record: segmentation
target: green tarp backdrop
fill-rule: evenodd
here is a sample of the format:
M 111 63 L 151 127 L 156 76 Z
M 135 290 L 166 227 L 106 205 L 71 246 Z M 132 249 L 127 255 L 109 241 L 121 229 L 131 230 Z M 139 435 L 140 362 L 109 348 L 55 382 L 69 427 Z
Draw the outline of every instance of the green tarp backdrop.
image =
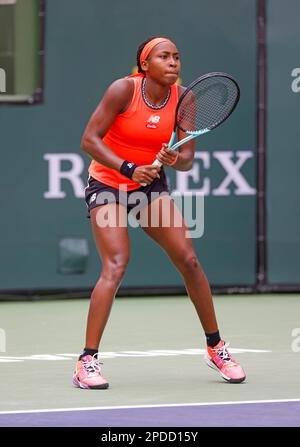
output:
M 182 65 L 182 84 L 186 85 L 199 75 L 212 71 L 226 71 L 238 80 L 241 90 L 240 104 L 229 120 L 213 132 L 198 139 L 194 167 L 188 172 L 167 171 L 171 191 L 204 192 L 204 235 L 192 240 L 212 286 L 254 287 L 256 283 L 256 170 L 257 106 L 256 85 L 257 67 L 256 0 L 208 0 L 164 1 L 152 0 L 151 4 L 138 0 L 106 2 L 95 0 L 51 0 L 46 3 L 46 18 L 43 103 L 34 105 L 0 105 L 1 158 L 0 291 L 49 290 L 53 289 L 73 290 L 93 287 L 102 269 L 93 242 L 83 198 L 89 160 L 80 149 L 81 136 L 89 118 L 105 90 L 112 81 L 131 73 L 134 66 L 137 46 L 151 35 L 167 35 L 175 41 L 181 53 Z M 297 41 L 300 32 L 297 23 L 300 7 L 296 0 L 284 2 L 273 0 L 268 10 L 268 50 L 270 61 L 268 73 L 268 219 L 268 261 L 270 281 L 274 283 L 299 283 L 299 213 L 295 216 L 297 210 L 299 177 L 296 173 L 297 128 L 296 124 L 300 93 L 292 91 L 293 71 L 299 64 Z M 182 279 L 163 251 L 138 228 L 130 228 L 131 259 L 122 288 L 183 287 Z

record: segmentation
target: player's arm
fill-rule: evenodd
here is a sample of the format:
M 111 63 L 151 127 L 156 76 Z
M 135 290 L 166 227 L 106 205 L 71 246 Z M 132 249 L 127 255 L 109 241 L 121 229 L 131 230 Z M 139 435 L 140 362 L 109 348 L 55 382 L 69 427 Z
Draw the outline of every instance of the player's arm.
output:
M 180 146 L 179 150 L 175 152 L 169 149 L 167 144 L 163 144 L 161 151 L 158 153 L 157 158 L 163 165 L 168 166 L 172 166 L 176 170 L 183 171 L 187 171 L 191 169 L 193 164 L 194 157 L 195 151 L 195 140 L 191 140 L 181 146 Z M 186 134 L 179 129 L 178 130 L 178 141 L 179 141 L 186 137 Z M 181 96 L 186 87 L 178 86 L 179 96 Z M 174 162 L 177 156 L 177 159 L 175 163 Z
M 124 160 L 116 155 L 103 141 L 103 138 L 111 126 L 117 115 L 125 111 L 128 107 L 132 99 L 134 88 L 133 80 L 124 78 L 116 81 L 108 88 L 99 104 L 90 119 L 84 132 L 81 143 L 81 148 L 96 161 L 108 167 L 119 171 L 124 162 Z M 153 181 L 154 178 L 159 177 L 158 172 L 160 168 L 146 165 L 136 168 L 129 178 L 139 183 L 143 182 L 149 184 Z
M 109 129 L 117 115 L 125 110 L 131 99 L 133 92 L 133 82 L 128 79 L 119 79 L 110 85 L 91 117 L 84 132 L 81 142 L 81 148 L 96 161 L 110 168 L 117 170 L 119 170 L 124 160 L 119 157 L 111 150 L 105 144 L 102 139 Z

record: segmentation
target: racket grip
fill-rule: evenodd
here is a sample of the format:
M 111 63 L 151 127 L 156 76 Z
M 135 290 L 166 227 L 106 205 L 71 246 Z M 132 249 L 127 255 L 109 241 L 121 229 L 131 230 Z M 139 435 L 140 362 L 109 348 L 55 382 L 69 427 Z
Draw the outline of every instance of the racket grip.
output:
M 157 158 L 152 164 L 152 165 L 157 166 L 162 166 L 162 164 Z M 146 184 L 145 183 L 141 183 L 142 186 L 146 186 Z
M 152 164 L 152 165 L 157 166 L 162 166 L 162 164 L 157 158 Z

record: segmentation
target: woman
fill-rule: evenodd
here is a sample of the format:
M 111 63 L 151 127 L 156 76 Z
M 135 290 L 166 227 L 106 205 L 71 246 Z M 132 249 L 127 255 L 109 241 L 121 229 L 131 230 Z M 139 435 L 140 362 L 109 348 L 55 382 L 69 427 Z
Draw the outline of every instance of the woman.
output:
M 166 143 L 171 135 L 176 104 L 184 88 L 175 84 L 181 69 L 179 53 L 175 44 L 169 38 L 153 37 L 141 44 L 137 53 L 138 74 L 117 80 L 110 85 L 92 116 L 83 135 L 81 148 L 93 158 L 89 170 L 89 179 L 85 194 L 97 250 L 102 261 L 102 273 L 92 293 L 88 316 L 85 348 L 79 358 L 73 378 L 73 384 L 79 388 L 102 389 L 109 387 L 108 381 L 103 378 L 98 358 L 98 347 L 109 315 L 113 300 L 123 278 L 129 259 L 129 242 L 127 225 L 121 224 L 119 219 L 133 208 L 128 202 L 130 195 L 137 192 L 144 193 L 145 201 L 141 212 L 147 210 L 152 218 L 153 213 L 158 213 L 158 224 L 142 225 L 143 230 L 166 252 L 182 276 L 188 293 L 195 307 L 207 339 L 207 353 L 205 359 L 207 364 L 218 371 L 225 380 L 237 383 L 245 380 L 245 374 L 242 368 L 228 353 L 227 344 L 220 338 L 209 284 L 195 253 L 190 236 L 186 236 L 187 228 L 181 214 L 169 194 L 164 168 L 151 166 L 156 157 L 162 164 L 176 170 L 186 171 L 191 169 L 193 163 L 195 147 L 193 141 L 182 145 L 178 153 L 169 150 Z M 101 224 L 104 211 L 118 217 L 118 224 L 105 226 Z M 173 217 L 169 226 L 161 225 L 168 209 Z M 152 199 L 154 192 L 161 194 L 156 199 Z M 179 131 L 178 139 L 182 139 L 184 135 Z

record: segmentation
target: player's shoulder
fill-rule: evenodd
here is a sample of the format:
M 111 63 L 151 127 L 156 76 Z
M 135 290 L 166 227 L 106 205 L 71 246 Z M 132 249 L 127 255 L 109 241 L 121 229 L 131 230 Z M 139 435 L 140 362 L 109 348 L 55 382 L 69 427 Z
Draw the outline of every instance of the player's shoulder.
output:
M 121 78 L 113 81 L 108 88 L 108 91 L 118 94 L 123 94 L 132 92 L 132 91 L 134 87 L 134 82 L 132 78 L 130 78 L 124 77 L 126 78 Z
M 120 110 L 124 111 L 127 107 L 131 100 L 134 92 L 134 84 L 132 79 L 125 78 L 121 78 L 113 81 L 107 89 L 104 96 L 105 102 L 107 104 L 117 104 Z

